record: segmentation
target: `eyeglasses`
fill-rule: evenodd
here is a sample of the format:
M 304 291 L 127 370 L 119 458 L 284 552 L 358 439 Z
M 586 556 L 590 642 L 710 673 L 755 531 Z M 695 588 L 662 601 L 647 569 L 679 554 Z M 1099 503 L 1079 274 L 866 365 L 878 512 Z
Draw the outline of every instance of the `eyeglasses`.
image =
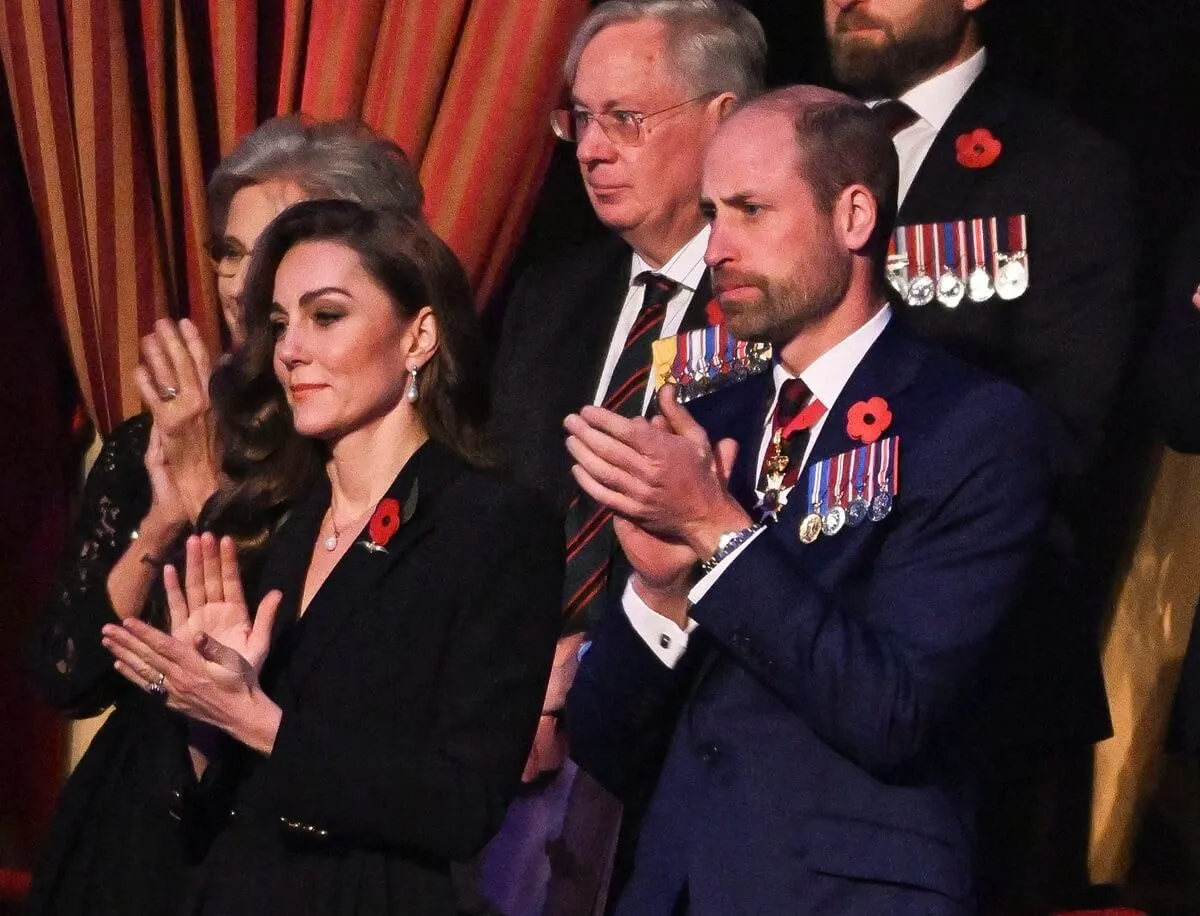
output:
M 220 278 L 231 278 L 236 276 L 244 260 L 250 254 L 241 245 L 229 239 L 224 238 L 213 240 L 209 245 L 209 256 L 215 271 Z
M 551 127 L 557 137 L 565 141 L 575 143 L 582 137 L 589 124 L 596 123 L 608 139 L 615 144 L 629 146 L 639 145 L 644 141 L 647 130 L 643 125 L 648 120 L 671 112 L 698 101 L 711 99 L 719 93 L 709 92 L 656 111 L 645 114 L 633 111 L 615 110 L 596 114 L 581 108 L 557 109 L 551 112 Z

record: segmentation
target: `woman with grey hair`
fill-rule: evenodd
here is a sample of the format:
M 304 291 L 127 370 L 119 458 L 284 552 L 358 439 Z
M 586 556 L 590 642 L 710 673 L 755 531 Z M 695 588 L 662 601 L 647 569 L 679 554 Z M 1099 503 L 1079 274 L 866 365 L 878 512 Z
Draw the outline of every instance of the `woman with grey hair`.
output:
M 30 890 L 30 915 L 159 916 L 169 911 L 182 882 L 186 852 L 178 824 L 193 776 L 189 752 L 206 738 L 164 707 L 156 690 L 138 691 L 113 670 L 113 658 L 101 644 L 101 627 L 135 616 L 167 628 L 160 572 L 163 561 L 175 556 L 189 533 L 204 527 L 204 510 L 221 477 L 208 390 L 210 359 L 195 327 L 187 318 L 177 324 L 162 319 L 141 342 L 142 362 L 135 375 L 147 411 L 115 428 L 89 475 L 75 528 L 48 605 L 34 630 L 29 661 L 33 677 L 50 703 L 77 719 L 114 708 L 64 789 Z M 423 194 L 415 170 L 399 147 L 355 120 L 309 123 L 297 115 L 271 119 L 245 137 L 214 171 L 206 191 L 213 235 L 210 247 L 223 315 L 235 347 L 244 336 L 239 300 L 251 251 L 266 226 L 289 204 L 311 198 L 342 198 L 419 217 Z M 250 543 L 242 554 L 252 568 L 256 544 Z

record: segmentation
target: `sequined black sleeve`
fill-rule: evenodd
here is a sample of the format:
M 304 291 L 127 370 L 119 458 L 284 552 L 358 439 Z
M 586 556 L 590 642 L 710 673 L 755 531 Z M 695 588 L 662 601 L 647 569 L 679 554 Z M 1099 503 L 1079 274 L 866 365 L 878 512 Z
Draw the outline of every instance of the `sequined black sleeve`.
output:
M 152 491 L 144 465 L 150 427 L 150 416 L 142 413 L 117 427 L 105 444 L 88 477 L 79 513 L 65 554 L 57 574 L 49 602 L 36 624 L 29 644 L 29 665 L 33 678 L 49 701 L 69 715 L 80 718 L 95 715 L 111 705 L 126 683 L 113 671 L 111 654 L 101 645 L 101 626 L 117 620 L 107 592 L 107 577 L 130 543 L 132 535 L 149 509 Z

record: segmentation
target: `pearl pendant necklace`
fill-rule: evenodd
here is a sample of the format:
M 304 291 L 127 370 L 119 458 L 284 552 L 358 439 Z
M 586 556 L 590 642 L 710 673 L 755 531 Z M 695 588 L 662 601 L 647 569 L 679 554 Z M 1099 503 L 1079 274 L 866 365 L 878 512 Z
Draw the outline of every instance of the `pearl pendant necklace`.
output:
M 326 537 L 323 543 L 324 546 L 327 551 L 332 552 L 336 550 L 338 543 L 339 533 L 335 532 L 335 533 Z

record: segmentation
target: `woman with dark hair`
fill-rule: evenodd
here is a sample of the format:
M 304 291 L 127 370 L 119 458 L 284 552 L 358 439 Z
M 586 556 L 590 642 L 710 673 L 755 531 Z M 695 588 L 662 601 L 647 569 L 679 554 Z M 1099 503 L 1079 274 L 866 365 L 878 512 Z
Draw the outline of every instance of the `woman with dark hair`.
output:
M 482 470 L 481 434 L 487 406 L 484 363 L 469 287 L 455 257 L 424 223 L 337 200 L 297 204 L 274 220 L 256 250 L 244 297 L 247 340 L 213 380 L 229 482 L 216 499 L 214 518 L 232 517 L 252 537 L 252 519 L 287 518 L 270 537 L 261 579 L 249 604 L 243 599 L 231 540 L 191 539 L 184 589 L 170 565 L 164 576 L 176 633 L 193 614 L 221 621 L 219 630 L 179 640 L 135 620 L 104 629 L 120 673 L 141 689 L 163 688 L 167 706 L 218 732 L 188 821 L 204 854 L 191 911 L 209 914 L 455 913 L 450 864 L 472 858 L 496 830 L 518 782 L 536 726 L 556 640 L 562 580 L 562 527 L 547 509 Z M 211 845 L 200 835 L 216 826 Z
M 112 656 L 101 646 L 101 627 L 134 616 L 165 627 L 166 615 L 159 582 L 161 564 L 200 523 L 202 509 L 217 488 L 220 475 L 208 389 L 209 357 L 196 328 L 186 319 L 178 324 L 162 320 L 142 342 L 143 361 L 136 378 L 148 410 L 114 429 L 88 477 L 76 526 L 48 605 L 33 631 L 29 657 L 31 673 L 48 700 L 73 717 L 87 717 L 114 708 L 64 789 L 34 876 L 28 911 L 33 916 L 162 916 L 182 880 L 184 851 L 177 820 L 178 794 L 191 776 L 183 720 L 112 672 Z M 423 195 L 415 172 L 400 148 L 354 120 L 312 123 L 290 116 L 271 119 L 245 137 L 215 171 L 208 186 L 212 254 L 221 306 L 234 344 L 244 338 L 238 303 L 252 247 L 270 220 L 290 203 L 312 197 L 340 197 L 419 214 Z

